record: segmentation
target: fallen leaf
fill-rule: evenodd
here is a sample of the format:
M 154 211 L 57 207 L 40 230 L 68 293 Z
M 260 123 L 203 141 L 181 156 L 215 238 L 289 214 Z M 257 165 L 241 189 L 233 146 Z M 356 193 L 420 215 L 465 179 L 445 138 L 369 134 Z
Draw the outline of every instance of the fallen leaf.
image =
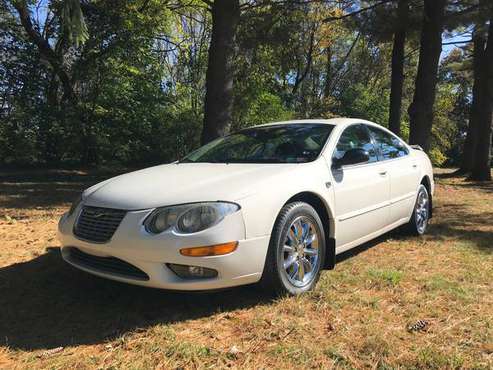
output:
M 481 348 L 483 352 L 487 353 L 488 354 L 493 354 L 493 343 L 484 343 Z

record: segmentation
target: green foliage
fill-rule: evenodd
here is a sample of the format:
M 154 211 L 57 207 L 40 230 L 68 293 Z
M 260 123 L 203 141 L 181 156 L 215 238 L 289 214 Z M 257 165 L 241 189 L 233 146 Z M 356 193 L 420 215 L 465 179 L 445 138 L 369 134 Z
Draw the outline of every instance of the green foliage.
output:
M 353 117 L 365 119 L 384 125 L 386 125 L 388 121 L 389 107 L 389 90 L 381 90 L 358 83 L 349 87 L 343 92 L 340 100 L 338 112 L 341 116 Z
M 255 100 L 250 105 L 245 116 L 245 123 L 249 125 L 256 125 L 276 121 L 288 120 L 293 117 L 293 113 L 284 107 L 280 97 L 267 92 L 263 92 L 257 96 Z
M 16 12 L 4 2 L 0 2 L 0 165 L 97 165 L 110 163 L 148 165 L 175 160 L 198 146 L 202 126 L 205 83 L 212 17 L 202 1 L 183 2 L 98 0 L 90 1 L 28 1 L 35 28 L 49 42 L 71 82 L 75 97 L 72 101 L 65 99 L 61 78 L 19 24 Z M 232 130 L 273 121 L 295 118 L 329 118 L 337 116 L 361 117 L 387 126 L 390 94 L 391 22 L 383 28 L 377 20 L 388 16 L 393 21 L 392 5 L 345 22 L 323 22 L 324 18 L 342 15 L 341 10 L 329 3 L 275 2 L 245 8 L 236 36 L 237 50 L 235 55 L 234 102 Z M 470 65 L 467 52 L 453 51 L 441 64 L 430 155 L 436 166 L 457 163 L 464 136 L 471 93 Z M 407 110 L 412 98 L 417 61 L 417 35 L 414 31 L 409 34 L 402 108 L 402 136 L 407 139 L 409 131 Z M 46 12 L 47 19 L 35 13 L 41 2 Z
M 432 129 L 432 143 L 429 155 L 434 165 L 441 166 L 447 162 L 447 153 L 456 145 L 457 131 L 457 124 L 454 120 L 452 114 L 457 97 L 457 92 L 453 84 L 441 84 L 438 88 L 434 110 L 434 119 Z
M 4 103 L 8 108 L 2 112 L 0 162 L 4 164 L 22 164 L 44 163 L 49 165 L 118 163 L 129 164 L 153 164 L 177 158 L 197 145 L 201 119 L 201 107 L 192 107 L 189 99 L 199 100 L 202 86 L 193 86 L 194 81 L 190 79 L 184 83 L 176 79 L 174 85 L 163 82 L 170 77 L 166 72 L 162 48 L 155 38 L 161 34 L 178 32 L 175 25 L 184 23 L 157 0 L 126 3 L 115 1 L 95 1 L 85 9 L 84 20 L 91 31 L 85 44 L 63 49 L 64 42 L 60 43 L 60 55 L 66 60 L 77 97 L 75 102 L 63 101 L 60 81 L 35 47 L 28 42 L 18 27 L 0 35 L 0 44 L 7 56 L 0 61 L 2 77 L 1 91 L 11 92 Z M 53 2 L 51 15 L 58 31 L 63 29 L 65 19 L 57 16 L 57 3 Z M 205 70 L 203 49 L 200 56 L 201 65 L 195 66 L 201 76 Z M 6 9 L 0 9 L 0 20 L 11 16 Z M 54 42 L 66 36 L 57 32 L 52 35 Z M 187 38 L 183 33 L 176 37 Z M 19 81 L 18 86 L 10 81 Z M 20 58 L 26 62 L 17 63 Z M 182 72 L 182 78 L 188 77 Z

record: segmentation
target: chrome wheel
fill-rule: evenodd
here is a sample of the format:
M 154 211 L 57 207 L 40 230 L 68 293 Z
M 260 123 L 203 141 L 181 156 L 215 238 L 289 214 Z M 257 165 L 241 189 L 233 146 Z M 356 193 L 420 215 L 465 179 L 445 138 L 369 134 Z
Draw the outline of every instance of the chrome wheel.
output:
M 297 287 L 301 287 L 307 285 L 317 276 L 319 268 L 319 231 L 314 222 L 307 217 L 302 216 L 295 219 L 291 224 L 289 228 L 281 250 L 282 258 L 282 270 L 291 284 Z
M 425 231 L 428 223 L 429 215 L 429 197 L 425 188 L 421 188 L 418 194 L 415 209 L 415 218 L 416 228 L 419 234 L 423 234 Z

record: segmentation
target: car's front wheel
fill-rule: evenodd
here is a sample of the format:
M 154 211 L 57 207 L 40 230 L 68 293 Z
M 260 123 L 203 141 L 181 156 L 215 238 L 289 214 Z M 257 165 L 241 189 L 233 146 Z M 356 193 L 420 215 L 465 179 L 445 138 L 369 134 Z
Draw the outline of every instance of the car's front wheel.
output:
M 277 218 L 271 238 L 261 283 L 280 294 L 287 294 L 296 295 L 313 289 L 319 278 L 325 255 L 325 239 L 323 225 L 318 214 L 312 206 L 303 202 L 293 202 L 284 206 Z

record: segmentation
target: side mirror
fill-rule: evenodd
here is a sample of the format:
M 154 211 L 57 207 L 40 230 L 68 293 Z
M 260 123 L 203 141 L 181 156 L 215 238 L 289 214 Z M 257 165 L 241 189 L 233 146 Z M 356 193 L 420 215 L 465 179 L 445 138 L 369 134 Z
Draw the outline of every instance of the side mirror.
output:
M 336 169 L 346 165 L 352 165 L 356 164 L 365 163 L 370 160 L 369 153 L 363 149 L 359 148 L 354 148 L 346 151 L 343 157 L 339 159 L 333 159 L 333 165 Z

